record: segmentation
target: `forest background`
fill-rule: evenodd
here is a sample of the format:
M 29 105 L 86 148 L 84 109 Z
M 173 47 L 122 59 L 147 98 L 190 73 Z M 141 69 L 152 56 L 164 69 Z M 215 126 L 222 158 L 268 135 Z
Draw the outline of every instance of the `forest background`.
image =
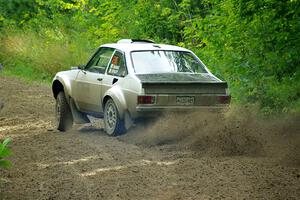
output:
M 84 63 L 100 44 L 117 41 L 124 38 L 152 39 L 158 43 L 165 43 L 177 45 L 193 50 L 212 72 L 222 79 L 228 81 L 234 103 L 241 104 L 257 105 L 264 114 L 296 113 L 300 111 L 300 0 L 294 0 L 0 0 L 0 61 L 4 69 L 0 76 L 20 76 L 30 80 L 44 81 L 49 82 L 56 72 Z

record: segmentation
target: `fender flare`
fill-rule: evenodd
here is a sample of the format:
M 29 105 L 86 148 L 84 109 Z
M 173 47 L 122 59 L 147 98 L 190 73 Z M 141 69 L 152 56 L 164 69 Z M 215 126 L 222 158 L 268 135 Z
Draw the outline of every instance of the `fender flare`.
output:
M 125 114 L 128 110 L 127 103 L 123 93 L 120 88 L 116 87 L 113 87 L 108 90 L 107 90 L 103 96 L 102 103 L 102 108 L 104 112 L 104 108 L 106 101 L 109 99 L 107 98 L 111 98 L 114 102 L 115 103 L 119 113 L 121 119 L 124 119 Z
M 59 76 L 57 76 L 53 79 L 52 84 L 52 90 L 54 98 L 58 97 L 57 96 L 60 91 L 64 91 L 68 104 L 70 99 L 71 93 L 71 81 L 67 79 L 68 80 L 66 80 Z M 62 89 L 61 87 L 62 85 Z

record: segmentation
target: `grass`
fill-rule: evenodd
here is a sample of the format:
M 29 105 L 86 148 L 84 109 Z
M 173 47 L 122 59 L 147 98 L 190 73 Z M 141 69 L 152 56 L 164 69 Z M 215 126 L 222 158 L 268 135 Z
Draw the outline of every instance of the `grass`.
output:
M 24 78 L 30 81 L 37 81 L 50 82 L 54 75 L 59 71 L 70 69 L 71 66 L 76 66 L 80 64 L 85 63 L 95 48 L 91 45 L 89 41 L 83 37 L 71 36 L 61 30 L 44 30 L 44 33 L 39 33 L 29 30 L 22 31 L 6 30 L 0 39 L 1 40 L 0 47 L 0 62 L 4 67 L 2 74 L 6 76 L 15 76 Z
M 52 77 L 49 75 L 41 75 L 41 73 L 36 71 L 30 67 L 26 67 L 16 66 L 17 67 L 6 69 L 4 69 L 1 73 L 0 71 L 0 76 L 13 77 L 18 77 L 26 81 L 27 82 L 40 82 L 44 83 L 49 84 L 51 83 Z

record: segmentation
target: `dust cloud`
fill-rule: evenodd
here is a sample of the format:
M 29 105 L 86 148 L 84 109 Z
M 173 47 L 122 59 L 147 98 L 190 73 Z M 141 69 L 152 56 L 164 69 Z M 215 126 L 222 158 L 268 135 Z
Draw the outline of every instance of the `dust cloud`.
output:
M 161 146 L 178 151 L 193 151 L 196 156 L 241 156 L 266 157 L 274 158 L 274 161 L 290 165 L 300 165 L 300 122 L 300 115 L 269 117 L 264 117 L 258 114 L 257 109 L 241 107 L 231 107 L 228 111 L 219 113 L 207 112 L 198 112 L 177 114 L 173 113 L 165 113 L 154 121 L 145 123 L 140 123 L 129 131 L 127 134 L 119 137 L 120 140 L 145 147 L 154 147 Z

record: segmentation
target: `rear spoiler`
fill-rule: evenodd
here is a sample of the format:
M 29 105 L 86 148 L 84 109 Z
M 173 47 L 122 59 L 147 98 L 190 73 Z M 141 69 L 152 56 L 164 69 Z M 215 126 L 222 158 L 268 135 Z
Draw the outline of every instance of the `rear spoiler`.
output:
M 154 81 L 141 81 L 143 87 L 159 85 L 185 85 L 185 86 L 189 85 L 193 86 L 198 85 L 204 86 L 207 85 L 217 85 L 221 87 L 226 87 L 227 89 L 228 85 L 227 82 L 219 81 L 221 82 L 212 82 L 190 81 L 164 81 L 160 82 Z
M 185 94 L 183 93 L 190 94 L 226 94 L 226 90 L 228 86 L 227 82 L 189 82 L 191 81 L 185 82 L 174 82 L 170 81 L 164 82 L 151 82 L 147 81 L 149 82 L 142 82 L 142 86 L 144 89 L 146 94 L 154 93 L 177 94 Z

